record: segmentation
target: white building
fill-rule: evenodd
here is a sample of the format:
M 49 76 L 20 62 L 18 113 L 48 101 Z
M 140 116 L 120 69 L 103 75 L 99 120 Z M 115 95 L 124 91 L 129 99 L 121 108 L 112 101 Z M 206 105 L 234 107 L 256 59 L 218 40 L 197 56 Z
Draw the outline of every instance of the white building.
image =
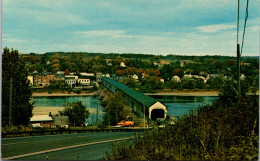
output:
M 181 80 L 179 76 L 176 75 L 172 77 L 172 79 L 173 81 L 178 83 L 182 81 Z
M 79 86 L 80 85 L 90 85 L 90 79 L 80 79 L 82 78 L 78 79 Z
M 120 65 L 120 67 L 126 67 L 125 63 L 123 62 L 121 62 Z
M 65 83 L 66 83 L 71 87 L 75 86 L 78 79 L 78 76 L 68 75 L 66 75 L 65 78 Z
M 29 86 L 33 86 L 33 76 L 29 75 L 28 74 L 27 79 L 30 81 Z
M 131 77 L 133 78 L 137 80 L 138 80 L 138 76 L 135 74 Z

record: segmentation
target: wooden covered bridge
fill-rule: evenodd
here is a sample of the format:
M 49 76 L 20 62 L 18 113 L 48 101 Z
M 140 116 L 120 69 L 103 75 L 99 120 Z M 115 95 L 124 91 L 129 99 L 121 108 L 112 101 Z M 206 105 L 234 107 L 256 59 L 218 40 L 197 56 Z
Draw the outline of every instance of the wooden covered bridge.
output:
M 155 121 L 158 118 L 166 118 L 167 111 L 166 106 L 165 106 L 161 103 L 153 98 L 144 94 L 125 85 L 109 78 L 105 77 L 103 77 L 101 81 L 102 85 L 107 88 L 110 92 L 115 93 L 119 90 L 121 92 L 123 97 L 126 104 L 132 108 L 132 110 L 140 116 L 144 116 L 144 111 L 145 113 L 146 119 L 148 118 Z

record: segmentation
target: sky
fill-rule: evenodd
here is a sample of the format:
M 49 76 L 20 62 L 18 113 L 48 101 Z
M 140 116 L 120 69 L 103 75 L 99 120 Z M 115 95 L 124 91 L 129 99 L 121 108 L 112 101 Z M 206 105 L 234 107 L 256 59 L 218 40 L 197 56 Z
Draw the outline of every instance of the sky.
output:
M 37 53 L 42 54 L 48 52 L 90 52 L 113 53 L 134 53 L 162 55 L 174 54 L 177 55 L 215 55 L 236 56 L 237 32 L 237 0 L 129 0 L 37 0 L 2 0 L 2 48 L 5 47 L 16 49 L 21 53 Z M 259 56 L 259 0 L 251 0 L 249 3 L 249 15 L 246 28 L 243 52 L 241 56 Z M 240 0 L 240 7 L 239 44 L 241 44 L 245 18 L 246 0 Z

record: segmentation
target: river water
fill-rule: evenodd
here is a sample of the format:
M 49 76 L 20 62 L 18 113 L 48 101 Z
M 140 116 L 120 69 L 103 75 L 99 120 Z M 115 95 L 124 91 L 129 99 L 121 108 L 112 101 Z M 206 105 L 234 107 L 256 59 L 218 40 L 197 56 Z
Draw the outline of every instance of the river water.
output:
M 181 115 L 188 114 L 191 109 L 196 109 L 200 106 L 213 103 L 213 101 L 218 99 L 218 97 L 198 96 L 171 96 L 151 95 L 151 97 L 152 97 L 164 104 L 167 108 L 168 113 L 167 114 L 176 118 Z M 57 107 L 57 110 L 60 106 L 61 108 L 68 102 L 73 103 L 79 101 L 81 101 L 84 106 L 85 106 L 92 111 L 90 116 L 87 121 L 91 124 L 95 123 L 96 117 L 96 110 L 98 106 L 99 112 L 99 120 L 102 120 L 103 115 L 102 108 L 100 104 L 100 100 L 98 100 L 97 96 L 70 96 L 66 97 L 62 96 L 56 96 L 58 97 L 51 96 L 53 97 L 35 97 L 34 100 L 34 107 Z

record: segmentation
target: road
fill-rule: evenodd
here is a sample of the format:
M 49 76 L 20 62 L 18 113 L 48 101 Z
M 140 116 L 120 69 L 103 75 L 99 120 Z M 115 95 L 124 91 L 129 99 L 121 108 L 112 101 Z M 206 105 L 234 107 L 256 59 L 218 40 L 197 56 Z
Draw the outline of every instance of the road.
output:
M 31 137 L 11 138 L 2 138 L 2 147 L 1 145 L 2 153 L 2 160 L 10 160 L 14 159 L 21 160 L 46 160 L 47 156 L 51 160 L 94 160 L 101 159 L 106 156 L 106 151 L 111 152 L 113 142 L 122 141 L 123 137 L 126 141 L 130 141 L 130 136 L 132 139 L 135 134 L 134 132 L 113 132 L 109 133 L 88 133 L 74 134 L 58 135 L 36 136 Z

